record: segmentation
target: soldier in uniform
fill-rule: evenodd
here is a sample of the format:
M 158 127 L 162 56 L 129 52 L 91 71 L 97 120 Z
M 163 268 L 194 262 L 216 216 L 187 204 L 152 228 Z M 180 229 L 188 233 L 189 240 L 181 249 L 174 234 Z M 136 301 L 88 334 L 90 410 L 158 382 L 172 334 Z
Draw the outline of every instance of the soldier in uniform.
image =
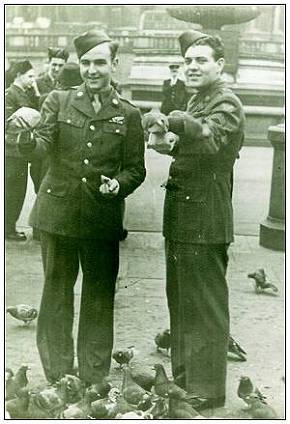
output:
M 144 129 L 149 130 L 157 125 L 164 131 L 169 130 L 178 135 L 178 140 L 171 144 L 168 152 L 173 156 L 166 188 L 163 229 L 166 247 L 167 299 L 169 308 L 172 343 L 171 359 L 173 375 L 176 383 L 198 397 L 194 405 L 198 410 L 223 406 L 225 402 L 226 372 L 229 326 L 228 288 L 226 281 L 228 258 L 227 250 L 233 239 L 233 214 L 231 198 L 231 173 L 243 141 L 244 115 L 240 101 L 221 80 L 221 75 L 224 64 L 224 48 L 221 39 L 195 31 L 189 31 L 182 34 L 179 39 L 184 62 L 184 70 L 188 83 L 196 92 L 189 101 L 186 112 L 173 112 L 168 118 L 162 114 L 150 113 L 144 118 Z
M 162 90 L 163 98 L 160 111 L 166 115 L 168 115 L 171 111 L 178 110 L 185 111 L 186 107 L 188 96 L 185 84 L 179 77 L 178 79 L 178 74 L 180 66 L 179 64 L 170 64 L 169 67 L 172 78 L 164 80 Z
M 69 54 L 66 49 L 56 48 L 48 48 L 48 58 L 49 62 L 47 72 L 46 72 L 37 78 L 37 83 L 39 91 L 41 95 L 41 102 L 42 104 L 49 93 L 53 90 L 57 88 L 58 80 L 58 76 L 60 71 L 69 58 Z
M 17 241 L 26 241 L 25 233 L 16 231 L 16 223 L 21 212 L 25 197 L 27 184 L 28 170 L 28 162 L 20 154 L 16 142 L 17 135 L 8 131 L 8 122 L 11 115 L 20 108 L 24 106 L 38 109 L 39 95 L 36 84 L 35 76 L 35 72 L 30 62 L 26 60 L 22 61 L 16 62 L 9 68 L 9 73 L 11 85 L 7 89 L 5 93 L 5 117 L 7 130 L 5 136 L 6 143 L 5 150 L 5 189 L 6 193 L 5 212 L 5 237 L 10 240 Z
M 48 154 L 50 158 L 50 167 L 41 184 L 31 217 L 32 225 L 41 231 L 41 243 L 45 280 L 37 327 L 37 344 L 46 377 L 52 383 L 67 373 L 72 373 L 74 360 L 74 346 L 72 336 L 74 309 L 74 285 L 81 265 L 83 275 L 77 349 L 79 376 L 87 384 L 99 382 L 109 373 L 113 340 L 113 316 L 115 284 L 119 266 L 119 241 L 123 235 L 122 218 L 122 206 L 124 199 L 142 183 L 145 177 L 144 156 L 144 138 L 139 109 L 120 96 L 110 84 L 117 62 L 116 56 L 118 45 L 102 32 L 91 30 L 76 38 L 74 42 L 80 64 L 80 72 L 84 82 L 77 90 L 55 91 L 49 94 L 42 107 L 42 123 L 36 133 L 24 132 L 19 139 L 19 147 L 23 155 L 36 158 Z

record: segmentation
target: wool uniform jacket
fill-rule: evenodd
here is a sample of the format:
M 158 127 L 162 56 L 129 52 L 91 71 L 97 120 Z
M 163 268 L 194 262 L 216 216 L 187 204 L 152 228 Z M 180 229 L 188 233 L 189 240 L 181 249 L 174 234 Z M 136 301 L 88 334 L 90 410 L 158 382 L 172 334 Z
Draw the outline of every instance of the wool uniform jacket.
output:
M 50 233 L 81 238 L 92 238 L 108 240 L 119 240 L 122 236 L 122 212 L 123 200 L 139 186 L 145 178 L 144 155 L 144 139 L 139 110 L 128 101 L 122 98 L 112 87 L 98 114 L 94 110 L 86 87 L 83 83 L 77 90 L 54 91 L 49 94 L 42 107 L 42 120 L 39 128 L 34 135 L 33 140 L 20 145 L 21 153 L 32 158 L 42 158 L 48 154 L 50 159 L 50 167 L 41 184 L 31 216 L 31 226 Z M 101 175 L 117 179 L 120 185 L 118 196 L 105 196 L 100 193 Z
M 193 96 L 188 103 L 187 110 L 169 118 L 171 131 L 176 132 L 181 138 L 172 151 L 173 160 L 170 168 L 165 200 L 163 233 L 165 237 L 171 240 L 188 243 L 229 243 L 233 241 L 233 214 L 231 198 L 232 184 L 231 178 L 234 164 L 243 142 L 244 134 L 244 115 L 241 103 L 231 90 L 227 88 L 221 81 L 217 81 L 206 89 Z

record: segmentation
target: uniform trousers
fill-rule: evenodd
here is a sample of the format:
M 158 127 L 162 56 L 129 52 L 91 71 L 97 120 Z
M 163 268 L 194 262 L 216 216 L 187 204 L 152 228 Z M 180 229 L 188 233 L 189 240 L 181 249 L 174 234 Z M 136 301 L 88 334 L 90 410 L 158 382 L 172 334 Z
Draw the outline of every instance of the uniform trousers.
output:
M 28 165 L 27 161 L 22 158 L 16 157 L 6 157 L 5 162 L 5 208 L 5 230 L 6 234 L 15 232 L 16 228 L 16 223 L 20 215 L 24 201 L 27 187 Z
M 37 327 L 37 345 L 46 377 L 51 382 L 55 381 L 65 374 L 72 373 L 74 362 L 74 344 L 72 334 L 74 315 L 74 286 L 77 278 L 80 262 L 83 275 L 78 331 L 77 351 L 79 375 L 82 380 L 89 384 L 101 381 L 108 374 L 110 369 L 113 340 L 113 323 L 115 284 L 118 272 L 119 262 L 119 241 L 110 242 L 91 239 L 82 239 L 71 237 L 65 237 L 41 231 L 41 239 L 42 257 L 45 279 Z
M 228 340 L 229 334 L 229 321 L 228 290 L 225 277 L 227 268 L 228 258 L 227 252 L 228 244 L 196 244 L 175 242 L 165 239 L 166 250 L 167 296 L 170 318 L 171 340 L 171 354 L 172 370 L 174 381 L 189 392 L 201 397 L 210 398 L 225 397 Z

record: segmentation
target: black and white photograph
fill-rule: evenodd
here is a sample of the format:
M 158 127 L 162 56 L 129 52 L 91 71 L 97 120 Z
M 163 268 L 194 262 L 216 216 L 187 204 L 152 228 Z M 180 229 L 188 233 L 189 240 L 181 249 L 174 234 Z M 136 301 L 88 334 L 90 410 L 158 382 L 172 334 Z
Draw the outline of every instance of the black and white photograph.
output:
M 285 203 L 285 85 L 286 3 L 213 3 L 97 4 L 93 3 L 1 3 L 3 15 L 3 197 L 4 319 L 3 406 L 0 420 L 122 420 L 202 420 L 286 420 Z

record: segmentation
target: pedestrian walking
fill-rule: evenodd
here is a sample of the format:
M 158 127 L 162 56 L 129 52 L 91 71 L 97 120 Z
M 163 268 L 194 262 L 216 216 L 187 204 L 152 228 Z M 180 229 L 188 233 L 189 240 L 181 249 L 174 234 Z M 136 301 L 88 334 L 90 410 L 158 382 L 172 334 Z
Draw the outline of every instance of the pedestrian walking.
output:
M 222 407 L 225 402 L 227 356 L 229 334 L 229 320 L 228 289 L 226 279 L 228 260 L 227 250 L 233 239 L 233 214 L 231 198 L 231 176 L 234 164 L 243 141 L 244 115 L 240 101 L 224 83 L 221 77 L 224 64 L 224 48 L 220 38 L 195 31 L 187 31 L 180 36 L 179 40 L 184 63 L 184 70 L 188 85 L 196 91 L 189 101 L 186 112 L 173 112 L 168 118 L 162 114 L 150 113 L 144 118 L 144 128 L 149 131 L 157 125 L 178 135 L 168 149 L 172 159 L 166 189 L 163 229 L 166 247 L 166 263 L 167 295 L 170 319 L 172 372 L 176 383 L 187 391 L 199 397 L 200 401 L 195 403 L 195 407 L 200 410 L 212 407 Z
M 180 65 L 173 63 L 169 65 L 171 78 L 163 81 L 162 93 L 163 97 L 160 111 L 166 115 L 168 115 L 171 111 L 178 110 L 185 111 L 188 98 L 187 88 L 186 90 L 185 82 L 179 78 L 179 71 Z
M 26 235 L 22 232 L 16 231 L 16 223 L 20 215 L 26 194 L 28 170 L 28 161 L 20 155 L 16 141 L 18 136 L 14 131 L 9 130 L 9 119 L 11 115 L 23 106 L 38 109 L 39 99 L 39 93 L 37 88 L 34 69 L 29 61 L 25 60 L 16 62 L 10 67 L 7 73 L 11 85 L 5 90 L 5 123 L 6 127 L 5 132 L 5 238 L 14 241 L 26 241 Z
M 119 263 L 119 241 L 123 235 L 122 218 L 122 206 L 124 199 L 142 183 L 145 177 L 144 156 L 144 139 L 140 113 L 134 105 L 120 96 L 110 83 L 117 66 L 117 55 L 118 44 L 110 39 L 106 34 L 92 29 L 73 40 L 79 60 L 83 84 L 75 90 L 55 90 L 49 94 L 42 107 L 42 126 L 33 134 L 28 131 L 19 138 L 19 147 L 23 155 L 37 157 L 49 155 L 50 167 L 41 184 L 31 218 L 31 224 L 41 232 L 41 245 L 45 279 L 37 327 L 37 345 L 46 377 L 52 383 L 65 374 L 73 372 L 74 360 L 74 345 L 72 334 L 74 311 L 74 285 L 81 265 L 83 276 L 77 347 L 79 376 L 87 384 L 100 382 L 109 373 L 113 340 L 113 318 L 115 286 Z

